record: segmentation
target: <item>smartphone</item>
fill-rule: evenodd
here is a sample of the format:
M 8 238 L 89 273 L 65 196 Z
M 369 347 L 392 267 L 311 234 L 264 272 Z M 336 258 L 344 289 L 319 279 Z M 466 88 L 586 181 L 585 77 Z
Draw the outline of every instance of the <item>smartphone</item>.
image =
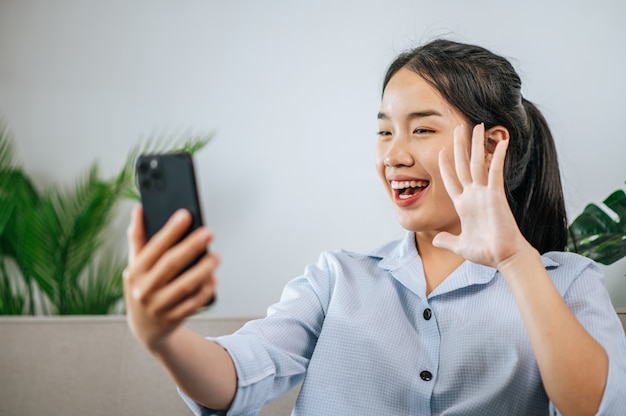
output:
M 143 220 L 147 241 L 159 231 L 178 209 L 184 208 L 190 212 L 192 217 L 192 223 L 181 239 L 181 240 L 203 224 L 201 205 L 198 195 L 195 171 L 191 154 L 186 152 L 177 152 L 178 153 L 143 154 L 138 156 L 135 163 L 135 169 L 136 181 L 143 208 Z M 185 271 L 198 262 L 206 254 L 206 250 L 187 265 L 181 272 Z M 205 306 L 213 302 L 213 298 Z

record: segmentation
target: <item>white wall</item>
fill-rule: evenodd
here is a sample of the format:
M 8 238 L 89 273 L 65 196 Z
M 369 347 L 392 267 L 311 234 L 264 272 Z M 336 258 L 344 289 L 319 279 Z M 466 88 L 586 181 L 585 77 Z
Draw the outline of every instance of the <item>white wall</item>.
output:
M 188 129 L 217 132 L 215 139 L 196 156 L 207 222 L 218 235 L 212 249 L 222 254 L 218 303 L 211 314 L 259 314 L 280 296 L 281 287 L 324 249 L 345 248 L 362 252 L 402 234 L 372 165 L 381 82 L 386 66 L 398 51 L 443 34 L 458 40 L 480 44 L 513 59 L 524 81 L 524 95 L 542 107 L 553 128 L 559 146 L 569 214 L 573 219 L 588 201 L 599 202 L 626 181 L 624 114 L 626 42 L 626 3 L 609 0 L 584 3 L 537 1 L 516 2 L 482 1 L 278 1 L 168 1 L 0 0 L 0 112 L 13 128 L 23 166 L 43 185 L 51 182 L 70 183 L 96 159 L 108 176 L 117 172 L 130 148 L 142 137 Z M 609 290 L 616 306 L 626 306 L 626 261 L 606 269 Z M 120 214 L 119 239 L 123 246 L 129 209 L 126 205 Z

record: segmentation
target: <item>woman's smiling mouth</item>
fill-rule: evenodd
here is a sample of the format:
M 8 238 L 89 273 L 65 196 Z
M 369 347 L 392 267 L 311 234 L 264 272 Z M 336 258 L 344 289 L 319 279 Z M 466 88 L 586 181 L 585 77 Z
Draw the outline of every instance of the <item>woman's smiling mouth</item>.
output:
M 397 181 L 393 180 L 389 182 L 392 190 L 393 190 L 394 198 L 399 205 L 404 206 L 408 206 L 421 196 L 428 186 L 430 181 L 424 180 L 415 180 Z

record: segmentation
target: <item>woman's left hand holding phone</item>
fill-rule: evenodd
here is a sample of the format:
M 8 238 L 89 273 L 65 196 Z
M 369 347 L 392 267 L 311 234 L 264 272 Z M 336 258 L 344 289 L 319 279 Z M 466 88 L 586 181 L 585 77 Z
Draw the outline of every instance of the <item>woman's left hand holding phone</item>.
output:
M 206 227 L 199 227 L 183 240 L 178 241 L 189 227 L 192 219 L 188 210 L 178 210 L 161 229 L 146 243 L 143 221 L 142 207 L 135 207 L 128 230 L 129 258 L 128 265 L 124 273 L 124 294 L 129 324 L 132 332 L 149 350 L 154 350 L 188 317 L 192 315 L 214 296 L 215 288 L 214 272 L 219 263 L 219 257 L 212 253 L 206 255 L 193 267 L 181 273 L 189 262 L 205 251 L 213 236 Z

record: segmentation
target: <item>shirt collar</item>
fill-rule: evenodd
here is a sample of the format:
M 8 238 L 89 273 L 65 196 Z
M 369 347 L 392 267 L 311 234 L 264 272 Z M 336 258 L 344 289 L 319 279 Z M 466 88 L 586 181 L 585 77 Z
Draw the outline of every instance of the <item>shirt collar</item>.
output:
M 421 259 L 418 254 L 413 232 L 407 231 L 402 239 L 394 241 L 378 247 L 369 253 L 369 257 L 381 259 L 377 266 L 383 269 L 387 270 L 401 283 L 419 296 L 424 296 L 425 290 L 425 284 Z M 497 274 L 498 269 L 466 261 L 458 268 L 436 288 L 429 294 L 429 298 L 473 285 L 488 284 Z M 560 264 L 545 256 L 540 256 L 545 269 L 557 268 Z
M 407 231 L 402 239 L 389 242 L 376 248 L 369 253 L 368 254 L 369 257 L 381 259 L 379 263 L 379 267 L 388 270 L 393 270 L 397 269 L 409 258 L 417 255 L 417 251 L 415 243 L 414 233 Z

